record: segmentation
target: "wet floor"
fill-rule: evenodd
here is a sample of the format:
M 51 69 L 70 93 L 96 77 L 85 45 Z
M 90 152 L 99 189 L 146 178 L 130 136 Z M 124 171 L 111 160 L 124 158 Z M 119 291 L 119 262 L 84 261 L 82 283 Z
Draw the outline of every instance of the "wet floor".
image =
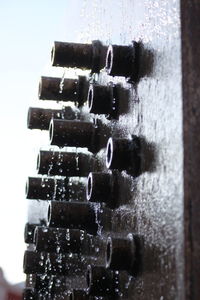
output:
M 142 49 L 140 55 L 140 81 L 136 84 L 130 84 L 122 77 L 114 77 L 108 76 L 103 71 L 95 78 L 101 85 L 109 82 L 120 83 L 121 87 L 120 106 L 118 120 L 108 121 L 112 129 L 112 136 L 117 136 L 130 138 L 133 134 L 139 136 L 141 140 L 141 153 L 142 161 L 141 174 L 136 178 L 125 172 L 121 173 L 119 196 L 119 207 L 113 211 L 112 222 L 112 231 L 122 236 L 130 232 L 135 234 L 138 238 L 141 254 L 141 259 L 139 267 L 135 276 L 128 276 L 123 272 L 121 282 L 125 282 L 122 289 L 126 299 L 149 300 L 184 299 L 184 293 L 183 274 L 184 270 L 183 249 L 183 175 L 182 128 L 181 56 L 180 39 L 179 1 L 173 0 L 152 1 L 144 0 L 140 1 L 134 0 L 107 1 L 103 0 L 85 0 L 80 2 L 81 7 L 81 15 L 77 28 L 78 41 L 84 42 L 99 39 L 106 44 L 112 43 L 128 45 L 134 40 L 142 42 Z M 99 155 L 105 162 L 105 149 Z

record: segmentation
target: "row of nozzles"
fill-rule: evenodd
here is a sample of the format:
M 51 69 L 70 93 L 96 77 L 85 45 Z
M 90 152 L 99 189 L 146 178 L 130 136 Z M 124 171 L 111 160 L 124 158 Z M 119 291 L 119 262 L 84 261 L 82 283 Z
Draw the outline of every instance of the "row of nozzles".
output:
M 90 153 L 59 151 L 54 151 L 40 150 L 37 160 L 37 167 L 38 173 L 43 175 L 47 174 L 50 175 L 73 176 L 87 176 L 90 170 L 102 170 L 101 165 L 102 163 L 98 157 Z M 108 169 L 121 171 L 124 170 L 134 170 L 134 175 L 137 176 L 140 168 L 140 139 L 136 136 L 132 136 L 132 139 L 113 138 L 111 137 L 107 140 L 106 153 L 106 165 Z M 91 150 L 93 144 L 89 143 L 93 138 L 93 134 L 95 135 L 96 128 L 94 128 L 92 123 L 87 123 L 91 125 L 92 131 L 90 136 L 89 131 L 83 132 L 81 132 L 73 135 L 73 131 L 77 129 L 78 132 L 78 126 L 71 132 L 71 128 L 67 126 L 59 130 L 64 131 L 62 138 L 69 141 L 68 146 L 75 147 L 86 147 Z M 78 136 L 82 141 L 73 140 Z M 86 137 L 86 132 L 89 134 Z
M 85 230 L 60 227 L 59 229 L 53 222 L 50 227 L 44 225 L 34 224 L 27 224 L 25 228 L 25 233 L 26 241 L 35 245 L 34 249 L 38 252 L 32 251 L 26 251 L 24 257 L 24 272 L 27 274 L 44 274 L 45 272 L 48 274 L 54 275 L 58 274 L 67 275 L 73 270 L 73 266 L 77 268 L 77 264 L 87 267 L 88 261 L 96 261 L 96 257 L 101 252 L 105 267 L 115 270 L 125 270 L 134 275 L 134 268 L 133 268 L 136 258 L 136 247 L 137 241 L 133 234 L 128 234 L 127 237 L 120 237 L 116 238 L 109 234 L 106 236 L 92 235 Z M 77 258 L 79 253 L 85 258 L 79 262 Z M 69 263 L 60 263 L 59 258 L 64 260 Z M 72 270 L 67 269 L 70 264 L 72 266 Z M 80 267 L 80 272 L 82 273 L 82 267 Z M 42 259 L 44 263 L 40 263 Z
M 128 46 L 115 45 L 105 46 L 99 41 L 97 40 L 92 42 L 92 44 L 68 43 L 59 42 L 55 42 L 52 49 L 51 58 L 53 66 L 62 67 L 67 67 L 85 69 L 89 69 L 93 73 L 99 73 L 101 69 L 105 68 L 108 75 L 115 76 L 122 76 L 126 77 L 135 78 L 138 74 L 138 54 L 139 44 L 135 42 L 132 42 L 132 45 Z
M 110 45 L 109 47 L 103 46 L 100 41 L 95 41 L 91 44 L 66 43 L 56 42 L 52 50 L 52 65 L 62 67 L 75 67 L 85 69 L 91 69 L 91 71 L 97 73 L 106 66 L 107 74 L 114 76 L 123 76 L 131 78 L 135 81 L 138 79 L 139 44 L 134 41 L 132 46 L 124 46 Z M 89 82 L 85 76 L 78 76 L 78 79 L 63 79 L 52 77 L 46 77 L 42 76 L 40 81 L 38 95 L 40 100 L 70 101 L 76 103 L 80 108 L 86 101 L 88 104 L 90 113 L 99 114 L 104 114 L 114 118 L 118 116 L 119 86 L 110 84 L 105 86 Z M 48 129 L 51 117 L 59 119 L 78 119 L 81 117 L 78 110 L 74 111 L 69 106 L 63 110 L 46 110 L 39 108 L 30 108 L 28 116 L 28 128 L 33 129 Z
M 95 299 L 91 296 L 96 296 L 107 297 L 104 299 L 116 299 L 119 293 L 123 291 L 119 281 L 120 271 L 127 271 L 129 274 L 134 275 L 137 267 L 137 260 L 138 256 L 137 241 L 133 234 L 129 234 L 123 238 L 117 238 L 109 235 L 105 238 L 100 236 L 93 236 L 82 230 L 74 229 L 55 228 L 36 225 L 26 229 L 32 232 L 32 241 L 35 245 L 35 251 L 26 251 L 24 257 L 24 271 L 27 275 L 27 282 L 24 294 L 31 294 L 33 299 L 38 299 L 38 294 L 45 292 L 54 299 L 54 295 L 58 293 L 62 300 L 67 293 L 68 299 Z M 72 277 L 76 277 L 86 283 L 87 288 L 82 290 L 82 296 L 79 289 L 78 297 L 72 295 L 77 292 L 77 287 L 73 289 L 73 284 Z M 95 266 L 97 260 L 101 254 L 105 266 Z M 57 289 L 47 284 L 51 281 L 60 281 L 57 285 Z
M 42 177 L 28 177 L 26 185 L 26 195 L 27 199 L 36 200 L 53 200 L 69 202 L 85 202 L 85 201 L 102 203 L 108 207 L 112 209 L 117 207 L 124 203 L 120 203 L 119 195 L 121 176 L 120 172 L 114 170 L 110 173 L 102 172 L 90 172 L 88 177 L 69 177 L 56 178 L 48 176 Z M 86 174 L 85 170 L 80 169 L 79 171 L 82 176 Z M 78 175 L 73 173 L 74 176 Z
M 109 139 L 108 144 L 107 141 L 110 135 L 110 128 L 104 124 L 102 122 L 100 119 L 92 119 L 92 121 L 69 120 L 63 119 L 56 119 L 53 117 L 50 122 L 49 129 L 49 139 L 51 145 L 55 145 L 61 148 L 66 147 L 75 147 L 88 148 L 89 152 L 97 153 L 101 148 L 105 148 L 107 142 L 108 155 L 109 154 L 112 146 L 113 151 L 118 151 L 118 158 L 122 154 L 124 158 L 125 151 L 130 158 L 130 153 L 128 153 L 138 147 L 139 140 L 134 136 L 131 143 L 131 140 L 116 138 Z
M 107 85 L 101 85 L 96 83 L 92 83 L 87 80 L 85 76 L 79 76 L 78 79 L 74 79 L 64 78 L 62 85 L 62 90 L 60 86 L 61 79 L 53 77 L 41 77 L 39 88 L 39 100 L 49 100 L 69 102 L 73 102 L 76 106 L 81 107 L 86 103 L 87 103 L 90 113 L 97 114 L 103 114 L 111 118 L 116 118 L 120 115 L 119 108 L 121 86 L 118 84 L 115 85 L 110 83 Z M 84 118 L 84 116 L 78 108 L 73 108 L 69 106 L 62 109 L 50 109 L 34 108 L 30 108 L 28 114 L 28 129 L 39 129 L 44 130 L 48 129 L 51 118 L 53 117 L 56 119 L 65 119 L 72 120 Z
M 42 76 L 40 81 L 38 94 L 39 100 L 52 100 L 57 101 L 72 102 L 76 104 L 80 107 L 86 102 L 88 102 L 89 110 L 91 113 L 98 114 L 109 114 L 114 116 L 115 110 L 117 110 L 117 96 L 120 89 L 118 85 L 114 85 L 110 84 L 106 86 L 95 83 L 89 82 L 85 76 L 80 76 L 76 79 L 65 78 L 62 82 L 62 88 L 61 85 L 61 79 L 56 77 L 46 77 Z M 59 115 L 60 111 L 49 111 Z M 32 129 L 32 122 L 29 122 L 30 129 Z M 69 111 L 65 112 L 70 116 Z
M 102 86 L 96 83 L 90 83 L 85 76 L 79 76 L 77 80 L 56 78 L 42 77 L 39 87 L 39 98 L 44 100 L 71 101 L 77 103 L 79 108 L 73 108 L 69 106 L 59 110 L 35 108 L 30 108 L 28 115 L 28 128 L 45 130 L 49 128 L 50 144 L 62 147 L 76 147 L 87 148 L 90 152 L 85 153 L 78 151 L 40 151 L 37 162 L 38 173 L 47 177 L 29 177 L 26 187 L 26 195 L 28 199 L 45 200 L 50 200 L 45 219 L 40 221 L 36 224 L 27 223 L 25 227 L 25 242 L 30 245 L 24 256 L 24 271 L 27 276 L 26 287 L 24 291 L 23 299 L 46 299 L 50 300 L 72 299 L 76 300 L 85 299 L 91 300 L 98 299 L 117 299 L 123 289 L 120 280 L 120 273 L 124 271 L 128 274 L 136 275 L 139 258 L 139 249 L 137 237 L 131 233 L 124 237 L 113 235 L 111 222 L 112 214 L 112 209 L 118 206 L 118 188 L 121 175 L 120 171 L 125 170 L 133 176 L 138 176 L 140 172 L 140 140 L 136 135 L 129 139 L 109 137 L 112 135 L 100 119 L 88 120 L 81 107 L 88 100 L 89 113 L 100 114 L 105 114 L 115 118 L 118 110 L 118 99 L 119 90 L 117 85 Z M 92 44 L 83 44 L 55 42 L 52 52 L 52 65 L 62 67 L 74 67 L 84 69 L 90 69 L 92 73 L 99 73 L 101 69 L 105 68 L 108 75 L 115 76 L 123 76 L 132 81 L 136 81 L 138 74 L 138 57 L 139 45 L 135 42 L 130 46 L 123 46 L 111 45 L 107 48 L 99 41 L 93 41 Z M 96 153 L 106 147 L 106 173 L 101 161 Z

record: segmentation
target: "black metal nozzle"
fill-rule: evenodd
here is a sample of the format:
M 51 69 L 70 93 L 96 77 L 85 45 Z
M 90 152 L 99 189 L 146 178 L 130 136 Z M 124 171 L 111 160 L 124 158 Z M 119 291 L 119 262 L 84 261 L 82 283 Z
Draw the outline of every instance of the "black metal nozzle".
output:
M 85 147 L 89 150 L 93 152 L 94 152 L 95 146 L 97 145 L 94 145 L 95 141 L 95 128 L 94 124 L 90 122 L 80 121 L 70 121 L 66 120 L 52 119 L 50 123 L 49 132 L 50 144 L 52 145 L 56 145 L 60 147 Z
M 106 59 L 106 70 L 108 75 L 115 76 L 120 76 L 129 77 L 130 79 L 131 80 L 136 81 L 138 76 L 138 53 L 139 45 L 137 42 L 133 42 L 133 45 L 127 46 L 111 45 L 108 47 Z
M 67 67 L 85 69 L 91 69 L 91 73 L 99 73 L 101 69 L 105 66 L 105 62 L 107 47 L 103 46 L 101 42 L 97 40 L 92 42 L 92 44 L 74 43 L 65 42 L 61 42 L 55 41 L 52 49 L 51 56 L 52 65 L 60 67 Z
M 131 273 L 135 272 L 134 271 L 134 265 L 136 258 L 136 246 L 134 237 L 131 233 L 125 238 L 120 238 L 110 237 L 110 235 L 107 239 L 106 261 L 106 266 L 111 269 L 114 270 L 125 270 Z
M 97 213 L 99 212 L 96 212 L 94 206 L 93 206 L 89 203 L 78 203 L 53 201 L 49 204 L 48 213 L 48 225 L 51 227 L 60 227 L 85 230 L 90 233 L 92 234 L 96 234 L 98 229 L 97 218 Z
M 85 69 L 91 69 L 92 67 L 92 45 L 90 44 L 62 42 L 55 41 L 53 46 L 52 48 L 51 57 L 52 65 L 54 66 L 63 67 L 67 67 Z
M 99 114 L 105 114 L 110 116 L 113 117 L 117 116 L 118 106 L 118 100 L 119 99 L 115 98 L 114 91 L 117 88 L 111 85 L 106 86 L 102 86 L 97 84 L 91 84 L 88 91 L 88 95 L 87 100 L 88 98 L 88 104 L 90 113 Z
M 56 228 L 40 227 L 38 226 L 35 231 L 35 242 L 36 250 L 40 252 L 45 251 L 45 252 L 74 253 L 82 253 L 82 252 L 86 238 L 86 234 L 83 230 L 75 229 Z
M 72 177 L 68 178 L 60 179 L 56 179 L 56 190 L 54 199 L 51 200 L 68 201 L 80 201 L 78 202 L 86 201 L 86 197 L 85 193 L 86 187 L 86 179 L 84 176 L 83 178 L 77 177 L 74 178 Z
M 34 234 L 36 227 L 42 225 L 40 224 L 36 224 L 26 223 L 24 231 L 24 242 L 28 244 L 30 244 L 34 243 Z
M 84 76 L 79 76 L 78 79 L 71 79 L 67 78 L 62 80 L 62 78 L 48 77 L 46 77 L 42 76 L 39 85 L 38 96 L 40 100 L 51 100 L 68 102 L 69 101 L 73 102 L 78 103 L 78 106 L 82 106 L 83 104 L 87 99 L 87 93 L 89 85 L 89 84 L 86 77 Z
M 62 254 L 54 253 L 48 253 L 48 257 L 46 267 L 46 272 L 47 274 L 56 275 L 60 275 L 69 277 L 73 277 L 83 275 L 86 268 L 86 261 L 87 260 L 83 259 L 81 261 L 79 256 L 74 254 L 72 255 L 71 253 L 67 254 L 61 253 Z
M 28 177 L 28 179 L 26 183 L 26 198 L 31 199 L 50 200 L 54 199 L 55 195 L 56 180 L 54 178 L 50 178 L 46 177 L 47 178 L 39 177 Z
M 88 177 L 88 179 L 86 189 L 86 196 L 88 201 L 93 202 L 104 202 L 106 203 L 108 207 L 113 208 L 117 206 L 118 206 L 118 178 L 118 174 L 115 172 L 111 173 L 91 172 Z
M 33 129 L 48 130 L 50 121 L 52 117 L 56 117 L 59 118 L 62 114 L 62 110 L 45 109 L 43 108 L 30 107 L 28 111 L 27 122 L 27 126 L 29 129 Z
M 134 136 L 133 136 L 132 140 L 126 139 L 121 139 L 111 138 L 108 140 L 106 154 L 106 164 L 107 168 L 112 169 L 116 169 L 120 171 L 125 170 L 126 170 L 135 176 L 138 176 L 140 171 L 140 165 L 141 161 L 140 156 L 140 141 L 138 137 Z
M 43 253 L 39 253 L 32 251 L 27 250 L 24 254 L 23 269 L 24 273 L 27 274 L 44 274 L 45 272 L 46 256 L 47 255 Z
M 74 254 L 68 254 L 60 253 L 62 254 L 54 253 L 37 252 L 31 251 L 25 251 L 24 260 L 24 273 L 29 274 L 59 275 L 68 276 L 74 276 L 83 274 L 83 273 L 86 268 L 86 262 L 84 259 L 80 260 L 78 256 Z
M 43 177 L 29 177 L 26 184 L 26 198 L 30 199 L 41 200 L 48 200 L 71 201 L 85 201 L 86 199 L 85 193 L 86 185 L 86 179 L 84 178 L 73 177 L 69 178 L 67 177 L 63 178 Z
M 23 291 L 22 296 L 22 300 L 35 300 L 37 299 L 35 290 L 32 288 L 24 288 Z
M 26 276 L 26 280 L 25 285 L 27 288 L 31 288 L 34 289 L 35 292 L 38 292 L 47 291 L 49 286 L 49 282 L 51 279 L 52 278 L 48 275 L 29 274 L 28 274 Z
M 72 120 L 79 119 L 80 117 L 80 112 L 78 108 L 66 107 L 62 109 L 50 109 L 34 107 L 30 107 L 28 111 L 27 121 L 27 125 L 28 129 L 34 129 L 47 130 L 49 129 L 49 125 L 52 118 L 61 119 Z
M 63 176 L 67 176 L 71 177 L 75 176 L 82 177 L 87 176 L 93 165 L 95 162 L 94 158 L 89 154 L 80 153 L 72 152 L 47 151 L 45 151 L 41 150 L 39 153 L 37 161 L 37 169 L 39 174 L 58 175 Z

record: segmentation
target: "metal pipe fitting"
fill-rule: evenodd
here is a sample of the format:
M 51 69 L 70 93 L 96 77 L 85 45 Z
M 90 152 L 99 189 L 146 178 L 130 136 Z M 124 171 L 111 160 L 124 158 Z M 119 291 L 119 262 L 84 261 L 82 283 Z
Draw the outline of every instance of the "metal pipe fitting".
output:
M 55 195 L 55 190 L 56 182 L 54 178 L 50 178 L 46 177 L 47 178 L 39 177 L 28 177 L 28 179 L 26 183 L 26 187 L 25 191 L 26 195 L 26 198 L 31 199 L 50 200 L 54 199 Z
M 35 274 L 27 274 L 26 277 L 26 284 L 25 282 L 26 287 L 34 289 L 36 292 L 44 290 L 47 290 L 49 285 L 50 277 L 51 276 L 45 275 L 47 276 Z
M 85 201 L 86 195 L 85 197 L 85 192 L 86 186 L 84 180 L 79 178 L 60 178 L 62 179 L 47 177 L 29 177 L 26 184 L 26 198 L 30 199 L 43 200 L 49 200 L 72 201 Z
M 127 234 L 129 235 L 125 238 L 120 238 L 110 237 L 110 235 L 107 239 L 106 258 L 106 267 L 111 269 L 114 270 L 125 270 L 131 273 L 133 272 L 134 265 L 136 258 L 136 246 L 134 236 L 131 234 Z
M 29 274 L 33 274 L 58 275 L 69 276 L 73 277 L 74 276 L 83 274 L 83 273 L 86 268 L 86 261 L 84 260 L 80 260 L 78 255 L 72 254 L 67 254 L 49 253 L 29 251 L 25 251 L 24 260 L 24 273 Z
M 27 125 L 28 129 L 33 129 L 48 130 L 50 121 L 52 117 L 56 117 L 59 118 L 62 114 L 62 110 L 45 109 L 43 108 L 30 107 L 28 111 L 27 121 Z
M 137 42 L 133 42 L 133 45 L 127 46 L 111 45 L 108 47 L 106 59 L 106 71 L 108 75 L 115 76 L 121 76 L 128 77 L 134 81 L 137 79 L 138 73 L 138 57 L 139 45 Z
M 22 298 L 24 300 L 35 300 L 37 299 L 35 291 L 33 288 L 25 288 L 23 289 Z
M 118 293 L 116 288 L 116 284 L 119 280 L 118 276 L 120 275 L 118 274 L 117 274 L 113 271 L 101 266 L 93 266 L 89 265 L 87 269 L 86 276 L 86 278 L 88 290 L 89 295 L 96 296 L 107 296 L 105 295 L 114 296 L 112 297 L 117 296 Z
M 77 68 L 84 69 L 91 69 L 92 67 L 92 45 L 90 44 L 73 43 L 65 42 L 61 42 L 55 41 L 52 49 L 51 56 L 52 66 L 65 67 Z
M 34 243 L 34 234 L 36 227 L 40 225 L 41 224 L 36 224 L 26 223 L 24 231 L 24 242 L 28 244 L 30 244 Z
M 70 299 L 65 297 L 68 295 L 69 297 L 69 293 L 67 292 L 69 288 L 69 286 L 67 283 L 66 277 L 64 276 L 49 275 L 45 274 L 40 275 L 34 274 L 29 274 L 31 275 L 27 275 L 27 277 L 30 276 L 33 281 L 34 282 L 30 284 L 33 289 L 34 287 L 35 292 L 37 296 L 41 296 L 40 300 L 49 299 L 47 300 L 55 299 L 53 300 L 58 299 L 58 300 L 63 299 Z
M 110 173 L 92 172 L 88 175 L 88 179 L 86 189 L 86 197 L 88 201 L 93 202 L 104 202 L 111 208 L 115 208 L 118 204 L 118 198 L 117 200 L 118 192 L 118 188 L 119 180 L 118 178 L 119 176 L 117 172 Z
M 140 141 L 138 137 L 134 136 L 133 135 L 132 140 L 126 139 L 109 138 L 107 145 L 106 154 L 106 164 L 107 168 L 112 169 L 116 169 L 122 171 L 122 170 L 126 170 L 136 176 L 139 174 L 140 168 Z
M 75 177 L 76 178 L 70 177 L 72 178 L 56 179 L 55 197 L 51 200 L 68 201 L 79 201 L 81 202 L 86 200 L 85 192 L 86 186 L 86 180 L 85 178 Z
M 94 148 L 95 138 L 95 128 L 94 124 L 90 122 L 80 121 L 70 121 L 66 120 L 52 119 L 50 123 L 49 130 L 50 145 L 56 145 L 60 147 L 85 147 L 89 150 L 93 152 L 95 147 Z
M 53 275 L 64 276 L 73 277 L 83 275 L 85 270 L 86 270 L 86 260 L 82 259 L 80 261 L 80 257 L 74 254 L 68 254 L 60 253 L 62 254 L 54 253 L 48 253 L 47 255 L 47 259 L 45 273 L 48 274 Z
M 89 109 L 90 113 L 99 114 L 104 114 L 109 115 L 114 117 L 116 115 L 118 106 L 117 104 L 117 100 L 114 96 L 114 90 L 113 92 L 114 87 L 110 85 L 106 86 L 102 86 L 97 84 L 91 84 L 88 91 L 88 97 L 87 97 Z
M 29 288 L 33 290 L 34 292 L 34 297 L 36 298 L 31 298 L 29 299 L 42 300 L 51 300 L 53 295 L 56 295 L 53 293 L 52 295 L 53 289 L 53 283 L 52 276 L 41 274 L 43 275 L 31 274 L 27 274 L 26 277 L 26 288 Z
M 80 112 L 77 108 L 73 108 L 69 106 L 64 108 L 60 110 L 56 109 L 50 109 L 34 107 L 30 107 L 28 111 L 27 122 L 27 128 L 30 129 L 34 129 L 47 130 L 49 129 L 49 125 L 52 118 L 61 119 L 73 120 L 81 118 L 80 117 Z
M 87 176 L 93 165 L 95 162 L 94 158 L 89 154 L 80 153 L 72 152 L 47 151 L 45 151 L 41 150 L 39 153 L 37 161 L 37 170 L 39 174 L 57 175 L 64 176 L 75 176 L 82 177 Z
M 105 66 L 105 62 L 106 54 L 107 47 L 102 45 L 100 41 L 97 40 L 92 42 L 92 44 L 75 43 L 61 42 L 55 41 L 52 49 L 51 56 L 52 65 L 59 67 L 67 67 L 85 69 L 91 69 L 91 73 L 99 73 L 101 69 Z
M 35 286 L 35 281 L 36 275 L 34 274 L 27 274 L 26 276 L 25 283 L 25 287 L 30 288 L 34 288 Z
M 48 209 L 48 217 L 47 215 L 48 222 L 48 226 L 53 227 L 61 227 L 68 228 L 85 230 L 89 233 L 94 234 L 96 234 L 98 229 L 97 218 L 97 213 L 95 210 L 94 206 L 93 206 L 89 203 L 79 203 L 52 201 L 50 202 Z
M 40 80 L 39 85 L 38 96 L 40 100 L 47 100 L 62 101 L 67 102 L 69 101 L 74 102 L 78 104 L 78 106 L 82 106 L 83 104 L 87 99 L 87 93 L 89 85 L 89 84 L 86 77 L 84 76 L 79 76 L 78 79 L 71 79 L 67 78 L 62 80 L 62 78 L 50 77 L 46 77 L 42 76 Z
M 55 228 L 41 227 L 37 227 L 35 231 L 35 242 L 36 250 L 40 252 L 44 251 L 47 252 L 55 252 L 64 253 L 69 253 L 67 252 L 76 253 L 82 253 L 83 248 L 85 244 L 87 237 L 86 233 L 83 230 L 75 229 Z
M 23 269 L 24 273 L 27 274 L 43 274 L 45 273 L 46 255 L 45 253 L 39 253 L 32 251 L 26 250 L 24 254 Z
M 70 290 L 71 288 L 69 284 L 67 284 L 67 278 L 64 276 L 55 276 L 53 275 L 49 285 L 50 285 L 50 289 L 51 297 L 49 300 L 53 299 L 54 300 L 70 300 L 71 291 Z
M 35 231 L 34 239 L 35 243 L 35 249 L 40 252 L 46 251 L 44 252 L 69 253 L 77 253 L 80 255 L 86 256 L 88 257 L 97 255 L 96 249 L 102 250 L 106 248 L 106 244 L 102 237 L 87 234 L 85 231 L 77 229 L 71 229 L 47 227 L 37 227 Z

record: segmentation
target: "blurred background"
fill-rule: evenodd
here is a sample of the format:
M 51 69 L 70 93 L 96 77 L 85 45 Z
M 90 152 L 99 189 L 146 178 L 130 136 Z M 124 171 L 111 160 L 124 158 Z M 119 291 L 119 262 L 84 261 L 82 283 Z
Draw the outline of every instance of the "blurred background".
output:
M 56 75 L 62 77 L 64 70 L 52 70 L 50 63 L 50 57 L 51 47 L 54 40 L 67 41 L 75 41 L 81 37 L 77 25 L 74 29 L 74 24 L 78 22 L 79 17 L 85 1 L 71 0 L 34 0 L 30 1 L 22 0 L 9 0 L 0 2 L 0 80 L 1 85 L 0 126 L 1 147 L 0 148 L 1 169 L 0 176 L 1 201 L 0 218 L 0 236 L 1 240 L 0 255 L 0 299 L 18 299 L 12 295 L 6 298 L 5 291 L 8 287 L 8 283 L 12 285 L 17 294 L 25 278 L 22 269 L 25 245 L 23 239 L 24 226 L 27 219 L 27 201 L 24 194 L 26 180 L 28 175 L 33 175 L 36 165 L 36 157 L 34 153 L 39 151 L 39 146 L 48 144 L 47 133 L 42 134 L 36 131 L 32 132 L 28 131 L 26 127 L 26 122 L 28 107 L 42 105 L 37 102 L 37 94 L 39 79 L 41 75 Z

